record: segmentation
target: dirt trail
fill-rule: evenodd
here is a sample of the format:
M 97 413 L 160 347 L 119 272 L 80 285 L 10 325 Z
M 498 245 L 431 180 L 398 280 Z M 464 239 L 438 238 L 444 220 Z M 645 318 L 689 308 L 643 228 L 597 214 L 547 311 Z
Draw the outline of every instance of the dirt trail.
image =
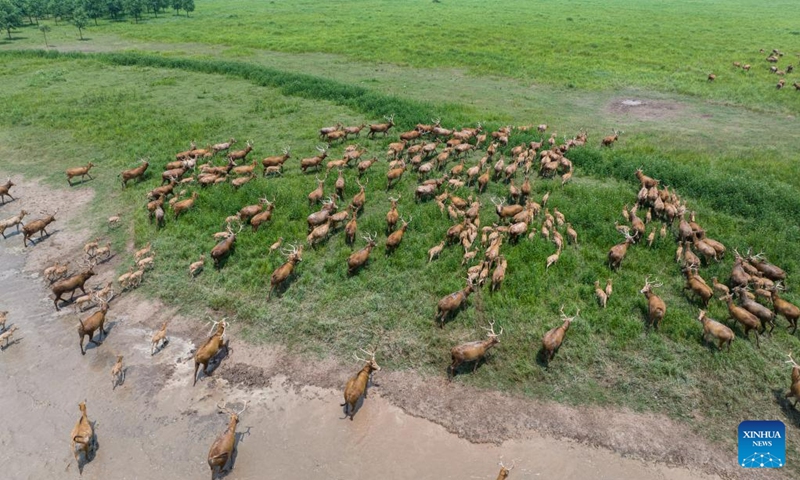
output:
M 208 478 L 206 455 L 213 438 L 225 428 L 227 417 L 218 414 L 214 404 L 223 399 L 238 406 L 247 399 L 251 403 L 240 421 L 238 455 L 229 480 L 271 477 L 306 479 L 495 479 L 498 461 L 517 462 L 511 479 L 555 478 L 564 479 L 684 479 L 719 478 L 695 471 L 623 457 L 611 451 L 568 440 L 545 437 L 531 428 L 551 433 L 555 424 L 540 415 L 564 415 L 563 422 L 619 438 L 605 439 L 610 443 L 659 445 L 684 431 L 678 427 L 650 431 L 651 443 L 640 439 L 652 418 L 588 410 L 588 414 L 555 405 L 540 405 L 487 392 L 469 392 L 436 379 L 429 383 L 410 373 L 379 372 L 371 395 L 352 421 L 342 419 L 340 387 L 354 366 L 343 367 L 332 361 L 309 365 L 277 349 L 242 345 L 232 333 L 234 350 L 210 378 L 200 378 L 196 387 L 191 387 L 191 351 L 204 335 L 194 321 L 177 317 L 165 306 L 128 293 L 115 299 L 109 312 L 108 337 L 100 346 L 90 345 L 85 356 L 80 355 L 76 330 L 77 317 L 70 306 L 57 313 L 38 273 L 49 258 L 64 256 L 75 259 L 86 235 L 72 226 L 72 214 L 91 198 L 90 191 L 77 189 L 63 195 L 58 203 L 71 206 L 51 235 L 32 248 L 22 249 L 21 234 L 0 242 L 0 309 L 10 311 L 9 322 L 19 326 L 14 342 L 0 353 L 0 409 L 4 423 L 0 431 L 0 459 L 6 479 L 77 478 L 77 466 L 69 451 L 69 433 L 79 416 L 77 402 L 86 399 L 90 419 L 95 421 L 99 445 L 95 459 L 84 468 L 82 479 Z M 169 317 L 170 342 L 160 353 L 150 356 L 149 338 L 156 326 Z M 110 373 L 116 354 L 125 354 L 126 382 L 113 391 Z M 719 453 L 703 450 L 674 459 L 708 468 L 714 462 L 693 457 Z M 93 286 L 113 277 L 113 267 L 102 265 Z M 28 204 L 22 199 L 0 209 L 0 217 Z M 462 405 L 465 392 L 471 395 L 472 408 Z M 643 426 L 628 433 L 627 427 L 638 420 Z M 36 184 L 27 180 L 29 199 Z M 422 416 L 439 417 L 440 426 Z M 468 439 L 498 442 L 503 443 L 471 443 Z M 575 437 L 595 440 L 589 432 Z M 636 448 L 617 450 L 637 454 Z M 615 428 L 618 418 L 626 421 Z

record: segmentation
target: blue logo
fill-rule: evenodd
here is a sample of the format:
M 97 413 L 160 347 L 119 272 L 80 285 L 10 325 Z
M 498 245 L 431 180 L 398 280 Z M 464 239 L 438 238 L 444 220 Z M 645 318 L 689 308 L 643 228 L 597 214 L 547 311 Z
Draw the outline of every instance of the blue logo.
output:
M 738 431 L 738 455 L 739 465 L 744 468 L 782 468 L 786 463 L 786 427 L 781 421 L 744 421 L 739 424 Z

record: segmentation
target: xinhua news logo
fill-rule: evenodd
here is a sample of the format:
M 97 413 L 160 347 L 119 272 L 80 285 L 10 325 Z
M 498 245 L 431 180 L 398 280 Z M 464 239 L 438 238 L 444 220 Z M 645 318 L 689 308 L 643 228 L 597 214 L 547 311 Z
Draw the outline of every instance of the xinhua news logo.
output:
M 744 468 L 782 468 L 786 463 L 786 427 L 781 421 L 744 421 L 739 424 L 738 431 L 738 455 L 739 465 Z

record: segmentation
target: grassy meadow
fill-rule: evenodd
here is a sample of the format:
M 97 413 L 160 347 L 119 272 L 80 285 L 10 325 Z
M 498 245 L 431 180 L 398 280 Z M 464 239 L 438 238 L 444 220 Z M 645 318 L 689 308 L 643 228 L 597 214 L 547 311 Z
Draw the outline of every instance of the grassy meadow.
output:
M 258 2 L 251 0 L 201 0 L 191 18 L 166 14 L 132 26 L 133 19 L 88 27 L 88 36 L 109 34 L 136 41 L 165 45 L 195 43 L 224 47 L 221 56 L 244 56 L 258 50 L 298 53 L 338 54 L 354 61 L 388 63 L 411 67 L 463 69 L 476 76 L 504 76 L 532 84 L 579 90 L 604 90 L 634 87 L 696 96 L 718 102 L 740 104 L 755 109 L 800 112 L 800 98 L 787 90 L 775 94 L 776 77 L 767 73 L 766 53 L 776 48 L 787 54 L 778 65 L 797 64 L 800 51 L 799 15 L 792 0 L 770 1 L 770 19 L 764 22 L 763 2 L 752 0 L 662 1 L 644 0 L 559 0 L 547 1 L 509 0 L 498 6 L 479 0 L 445 1 L 416 0 L 404 2 L 377 0 Z M 746 73 L 731 66 L 734 61 L 753 64 L 753 69 Z M 26 39 L 40 44 L 41 34 L 31 29 L 25 32 Z M 718 80 L 710 85 L 705 78 L 714 71 Z M 800 77 L 788 75 L 789 85 Z
M 701 342 L 697 303 L 685 294 L 672 239 L 632 247 L 618 274 L 604 266 L 608 249 L 622 238 L 613 228 L 624 205 L 634 203 L 638 185 L 633 173 L 638 166 L 685 197 L 710 236 L 732 248 L 762 250 L 789 273 L 788 299 L 800 304 L 794 278 L 800 273 L 798 176 L 796 122 L 800 96 L 789 88 L 777 92 L 758 48 L 779 48 L 795 59 L 797 15 L 787 2 L 775 2 L 769 29 L 756 20 L 758 1 L 705 2 L 557 1 L 544 3 L 512 0 L 495 9 L 483 2 L 316 2 L 273 3 L 203 0 L 190 18 L 167 15 L 138 24 L 115 22 L 89 28 L 85 50 L 108 39 L 123 39 L 118 53 L 8 52 L 32 47 L 40 33 L 28 27 L 0 46 L 0 100 L 5 109 L 0 118 L 0 170 L 23 173 L 65 187 L 63 169 L 90 161 L 98 165 L 96 179 L 77 187 L 97 190 L 88 225 L 123 249 L 133 234 L 137 246 L 152 240 L 158 263 L 141 288 L 203 319 L 209 310 L 239 318 L 249 338 L 342 358 L 386 332 L 378 360 L 390 367 L 444 376 L 451 345 L 484 337 L 480 327 L 493 318 L 505 330 L 501 342 L 475 374 L 460 374 L 455 381 L 577 405 L 596 404 L 669 414 L 715 440 L 730 444 L 740 419 L 776 418 L 798 427 L 800 415 L 781 398 L 790 383 L 785 353 L 800 346 L 783 319 L 758 350 L 738 329 L 730 353 Z M 386 192 L 386 146 L 400 131 L 438 116 L 446 127 L 547 122 L 561 136 L 589 130 L 589 145 L 568 153 L 577 168 L 572 182 L 563 187 L 558 180 L 535 179 L 534 200 L 551 191 L 548 207 L 560 210 L 579 233 L 580 245 L 567 247 L 557 265 L 545 270 L 545 259 L 556 247 L 539 236 L 501 247 L 509 263 L 505 284 L 494 295 L 485 287 L 442 331 L 432 324 L 437 300 L 463 286 L 462 248 L 448 246 L 437 261 L 427 263 L 427 250 L 441 240 L 451 223 L 433 202 L 414 203 L 415 174 L 408 171 L 394 190 Z M 377 232 L 379 240 L 369 265 L 357 275 L 347 276 L 346 260 L 351 251 L 340 231 L 316 249 L 306 248 L 295 278 L 281 295 L 266 303 L 270 274 L 284 259 L 266 250 L 280 236 L 288 242 L 305 242 L 308 193 L 315 187 L 314 174 L 301 174 L 298 159 L 314 155 L 321 125 L 375 123 L 394 112 L 398 129 L 386 138 L 356 140 L 381 159 L 364 177 L 368 182 L 366 207 L 358 222 L 360 233 Z M 255 179 L 236 191 L 228 184 L 187 190 L 200 193 L 194 210 L 159 231 L 148 222 L 143 194 L 160 183 L 161 168 L 194 139 L 202 146 L 231 138 L 255 141 L 251 162 L 292 147 L 283 177 Z M 187 266 L 215 246 L 211 234 L 222 229 L 224 218 L 265 196 L 277 202 L 272 222 L 255 233 L 246 226 L 221 272 L 210 266 L 194 281 L 188 277 Z M 559 323 L 559 307 L 582 313 L 548 369 L 535 360 L 543 333 Z M 668 312 L 660 332 L 644 329 L 646 301 L 639 292 L 648 274 L 661 279 Z M 392 256 L 384 254 L 387 197 L 401 195 L 400 214 L 414 216 L 401 246 Z M 624 93 L 679 107 L 678 113 L 649 119 L 608 110 Z M 147 180 L 122 191 L 115 175 L 144 156 L 152 160 Z M 507 186 L 493 181 L 482 198 L 482 226 L 497 219 L 489 198 L 506 196 Z M 596 306 L 592 283 L 612 276 L 615 292 L 605 311 Z M 701 270 L 702 277 L 727 279 L 732 261 L 730 256 Z M 626 131 L 614 148 L 601 150 L 598 139 L 620 124 Z M 132 228 L 109 231 L 103 220 L 120 211 Z M 347 200 L 358 191 L 353 168 L 346 172 Z M 511 136 L 510 146 L 541 138 L 537 132 Z M 724 321 L 728 309 L 714 300 L 709 316 Z M 733 59 L 755 64 L 749 75 L 729 67 Z M 65 27 L 52 33 L 56 42 L 69 36 Z M 329 157 L 339 158 L 344 146 L 334 145 Z M 327 178 L 325 192 L 333 192 L 334 172 Z M 715 84 L 704 80 L 711 70 L 719 73 Z M 465 198 L 475 190 L 465 187 L 454 192 Z M 476 152 L 466 161 L 469 167 L 482 156 Z M 17 207 L 0 207 L 3 218 Z

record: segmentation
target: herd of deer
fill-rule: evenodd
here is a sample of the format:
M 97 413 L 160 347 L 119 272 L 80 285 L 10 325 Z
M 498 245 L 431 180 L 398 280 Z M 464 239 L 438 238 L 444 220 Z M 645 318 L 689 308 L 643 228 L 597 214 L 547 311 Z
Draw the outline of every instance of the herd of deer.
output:
M 769 72 L 780 77 L 776 85 L 778 90 L 782 89 L 786 84 L 785 76 L 792 73 L 794 69 L 793 64 L 789 64 L 784 68 L 781 69 L 777 64 L 784 55 L 785 54 L 777 49 L 773 49 L 764 60 L 770 64 L 769 68 Z M 737 61 L 732 62 L 732 66 L 745 72 L 750 71 L 752 66 L 749 64 Z M 795 81 L 792 85 L 796 91 L 800 91 L 800 82 Z M 717 77 L 712 73 L 707 76 L 709 82 L 715 81 Z M 760 49 L 760 53 L 765 53 L 764 49 Z
M 561 211 L 547 207 L 550 191 L 534 202 L 530 174 L 536 164 L 539 177 L 552 178 L 560 174 L 562 187 L 573 177 L 573 163 L 565 156 L 571 148 L 586 145 L 587 135 L 583 132 L 559 144 L 555 134 L 538 142 L 509 146 L 513 126 L 485 134 L 482 127 L 446 130 L 437 119 L 430 125 L 419 124 L 387 147 L 387 191 L 394 189 L 409 169 L 417 174 L 414 202 L 432 201 L 452 220 L 441 241 L 427 251 L 428 262 L 434 261 L 447 246 L 458 245 L 464 250 L 462 264 L 466 269 L 466 286 L 440 299 L 433 320 L 441 328 L 467 304 L 469 296 L 490 281 L 490 293 L 501 289 L 508 269 L 507 255 L 500 247 L 510 248 L 524 236 L 551 241 L 556 251 L 545 260 L 545 270 L 556 263 L 567 244 L 578 245 L 578 234 Z M 760 255 L 737 255 L 729 287 L 714 280 L 711 286 L 699 275 L 700 265 L 723 258 L 727 248 L 699 226 L 681 198 L 639 169 L 635 174 L 641 185 L 634 207 L 622 209 L 626 224 L 614 226 L 626 238 L 607 253 L 610 270 L 619 270 L 630 246 L 644 241 L 650 246 L 678 221 L 676 259 L 683 267 L 687 288 L 706 309 L 715 292 L 727 304 L 730 316 L 742 325 L 745 337 L 754 329 L 756 340 L 782 314 L 796 330 L 800 309 L 778 296 L 786 273 Z M 307 216 L 308 232 L 305 244 L 314 248 L 342 229 L 347 244 L 354 247 L 358 229 L 357 220 L 366 203 L 366 182 L 362 177 L 379 159 L 360 160 L 367 148 L 350 144 L 340 159 L 327 161 L 325 177 L 316 176 L 316 187 L 306 196 L 313 211 Z M 171 209 L 175 220 L 193 208 L 199 193 L 174 189 L 196 183 L 204 187 L 229 181 L 237 188 L 254 178 L 257 161 L 239 167 L 254 147 L 248 141 L 245 149 L 228 153 L 225 166 L 212 166 L 214 155 L 228 150 L 236 142 L 234 138 L 199 150 L 194 143 L 166 166 L 159 185 L 147 194 L 147 210 L 159 229 L 165 225 L 165 202 Z M 44 272 L 51 285 L 57 311 L 64 294 L 84 293 L 74 303 L 78 309 L 92 302 L 98 309 L 78 325 L 81 354 L 85 354 L 84 337 L 97 344 L 105 333 L 105 320 L 114 291 L 111 283 L 88 295 L 84 287 L 100 258 L 109 258 L 112 246 L 97 239 L 84 246 L 84 268 L 70 276 L 67 264 L 56 263 Z M 226 230 L 213 235 L 218 242 L 209 253 L 217 269 L 221 269 L 243 227 L 249 223 L 254 232 L 271 220 L 276 202 L 265 197 L 225 218 Z M 493 320 L 486 328 L 488 338 L 453 346 L 447 375 L 452 378 L 462 364 L 471 363 L 474 372 L 504 331 L 495 332 Z M 194 386 L 201 364 L 205 375 L 210 375 L 209 367 L 228 351 L 227 321 L 215 322 L 205 343 L 194 352 Z M 381 370 L 375 359 L 376 350 L 362 350 L 368 357 L 356 357 L 364 366 L 346 383 L 343 408 L 352 421 L 358 399 L 365 396 L 372 373 Z M 283 236 L 269 248 L 269 254 L 280 249 L 287 259 L 271 275 L 268 301 L 294 273 L 302 258 L 304 246 L 300 241 L 283 248 Z M 217 406 L 230 415 L 229 426 L 212 445 L 207 461 L 214 475 L 225 467 L 233 452 L 236 426 L 240 412 Z M 389 254 L 399 247 L 414 217 L 400 214 L 400 195 L 388 197 L 385 250 Z M 561 306 L 561 322 L 543 335 L 541 352 L 544 363 L 549 363 L 564 341 L 569 327 L 581 312 L 568 317 Z M 155 264 L 149 243 L 134 254 L 135 265 L 117 279 L 122 291 L 139 285 L 146 270 Z M 641 292 L 647 299 L 648 323 L 656 331 L 666 316 L 666 304 L 654 291 L 663 285 L 646 278 Z M 22 225 L 26 247 L 36 232 L 43 236 L 57 213 L 23 224 L 25 211 L 0 223 L 0 232 Z M 81 451 L 89 461 L 93 434 L 84 402 L 80 404 L 82 415 L 72 434 L 73 450 L 77 460 Z M 701 309 L 702 338 L 715 337 L 720 350 L 736 337 L 730 327 L 711 318 Z M 366 245 L 347 257 L 347 275 L 356 275 L 367 263 L 378 242 L 376 233 L 362 235 Z M 490 197 L 498 220 L 481 228 L 481 196 L 492 180 L 508 191 L 504 198 Z M 330 143 L 357 136 L 366 125 L 348 127 L 339 124 L 318 130 L 320 138 Z M 282 175 L 284 165 L 291 157 L 288 146 L 281 155 L 262 159 L 263 176 Z M 346 169 L 351 168 L 356 161 L 358 191 L 342 211 L 336 203 L 344 200 Z M 299 160 L 301 172 L 322 170 L 329 147 L 319 146 L 317 156 Z M 145 178 L 150 162 L 143 158 L 138 166 L 120 173 L 122 186 Z M 594 292 L 601 307 L 605 308 L 612 294 L 612 280 L 608 278 L 604 289 L 596 280 Z M 155 354 L 168 343 L 166 321 L 151 339 L 151 354 Z M 121 354 L 112 368 L 112 386 L 125 382 Z M 369 125 L 369 138 L 395 127 L 393 115 L 385 123 Z M 793 363 L 791 395 L 800 399 L 800 367 Z M 66 171 L 69 179 L 88 176 L 93 163 Z M 329 171 L 338 170 L 333 194 L 324 194 Z M 188 267 L 191 278 L 203 271 L 205 254 Z M 7 342 L 16 327 L 5 331 L 5 313 L 0 311 L 1 339 Z M 469 155 L 485 147 L 485 152 L 473 166 L 465 165 Z M 612 147 L 621 132 L 600 139 L 601 146 Z M 464 199 L 453 192 L 464 187 L 476 189 Z M 0 185 L 0 199 L 4 200 L 13 184 Z M 661 221 L 661 229 L 647 227 L 653 221 Z M 500 479 L 512 469 L 501 465 Z M 771 310 L 756 300 L 772 301 Z M 539 124 L 537 130 L 544 135 L 548 126 Z M 534 126 L 515 127 L 524 132 Z M 197 167 L 201 157 L 209 162 Z M 510 153 L 508 161 L 500 149 Z M 540 217 L 542 226 L 532 225 Z

